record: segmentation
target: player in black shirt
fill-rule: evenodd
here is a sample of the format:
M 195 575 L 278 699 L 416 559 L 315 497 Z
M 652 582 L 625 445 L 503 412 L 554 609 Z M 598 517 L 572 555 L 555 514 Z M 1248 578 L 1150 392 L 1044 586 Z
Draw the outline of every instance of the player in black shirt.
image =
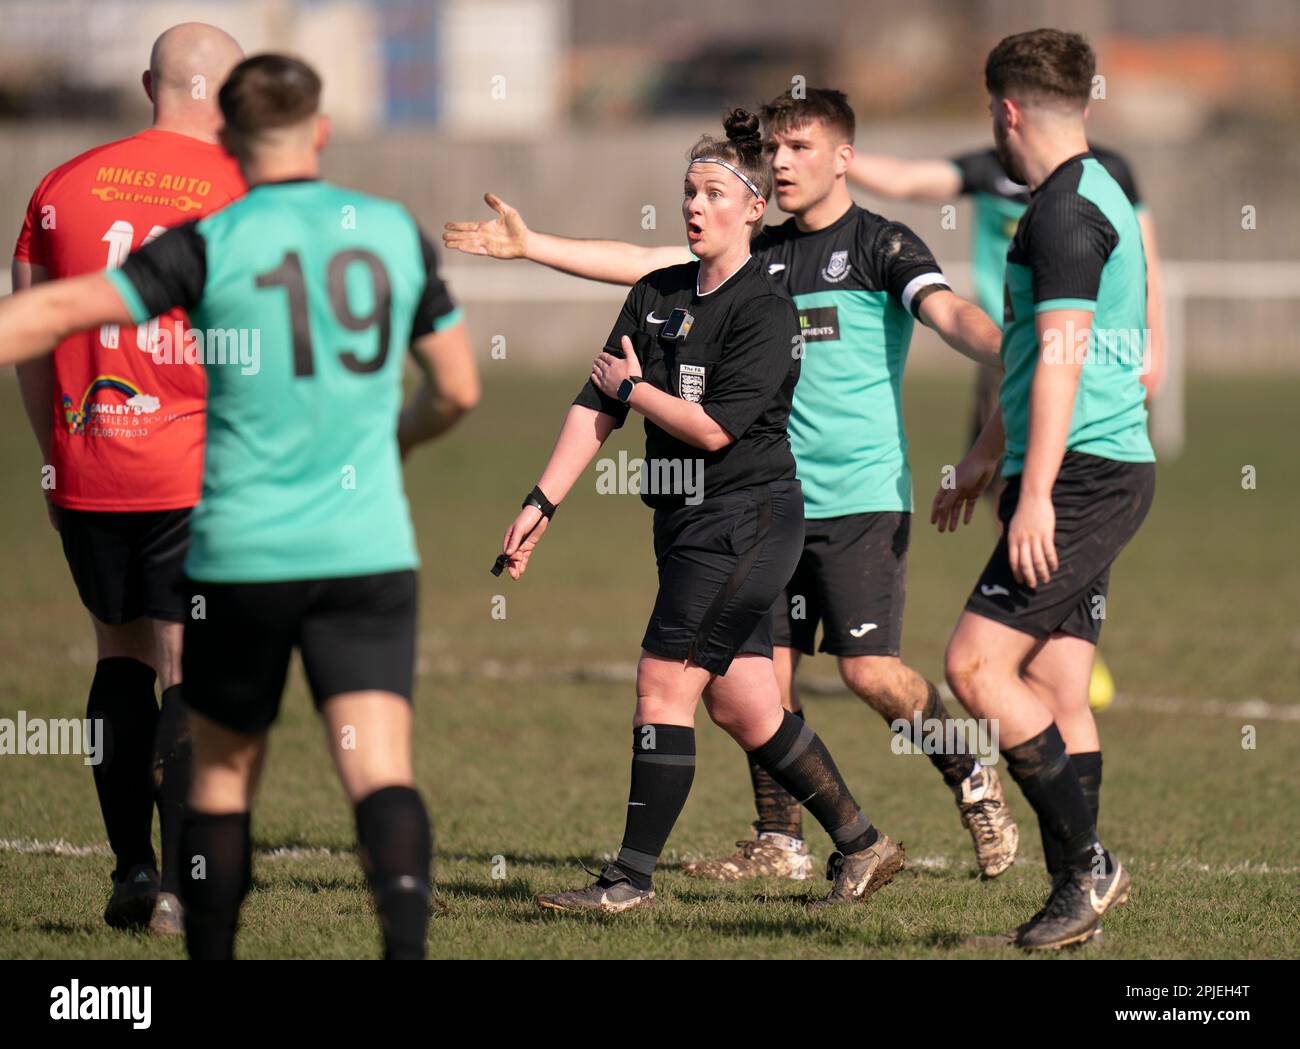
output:
M 772 663 L 772 608 L 801 556 L 804 526 L 802 493 L 785 429 L 803 352 L 798 319 L 791 301 L 768 279 L 749 251 L 753 232 L 760 227 L 772 185 L 755 117 L 738 109 L 726 119 L 727 139 L 702 138 L 692 149 L 685 181 L 683 211 L 690 248 L 698 261 L 655 271 L 635 284 L 587 383 L 574 401 L 547 466 L 505 536 L 503 551 L 512 579 L 520 578 L 555 509 L 608 437 L 632 409 L 645 416 L 647 473 L 643 498 L 653 509 L 659 591 L 642 644 L 638 673 L 630 799 L 622 847 L 595 883 L 581 890 L 539 895 L 537 903 L 546 909 L 622 911 L 653 903 L 652 872 L 690 790 L 695 765 L 694 712 L 702 694 L 712 719 L 815 816 L 837 845 L 827 872 L 834 884 L 824 903 L 865 901 L 904 865 L 904 848 L 876 830 L 861 812 L 820 739 L 801 719 L 784 710 Z

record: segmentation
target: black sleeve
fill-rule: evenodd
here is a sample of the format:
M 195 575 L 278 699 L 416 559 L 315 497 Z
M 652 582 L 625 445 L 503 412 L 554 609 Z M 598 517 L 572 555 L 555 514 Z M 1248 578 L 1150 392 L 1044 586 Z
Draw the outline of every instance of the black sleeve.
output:
M 176 307 L 190 311 L 200 302 L 206 280 L 206 246 L 195 220 L 173 228 L 129 255 L 121 268 L 121 273 L 130 282 L 152 318 Z
M 631 337 L 635 345 L 638 341 L 641 291 L 643 284 L 637 283 L 629 292 L 614 326 L 603 348 L 621 358 L 623 354 L 620 341 L 624 335 Z M 589 378 L 572 403 L 576 405 L 584 406 L 611 416 L 615 419 L 616 428 L 621 428 L 630 410 L 629 406 L 602 393 Z
M 952 157 L 950 162 L 959 170 L 962 179 L 961 194 L 966 195 L 982 192 L 1000 195 L 996 188 L 999 178 L 1006 176 L 993 149 L 984 149 Z
M 1036 201 L 1029 219 L 1026 239 L 1032 276 L 1033 299 L 1037 309 L 1068 308 L 1094 308 L 1103 267 L 1119 240 L 1118 233 L 1094 203 L 1075 193 L 1053 192 Z
M 716 366 L 702 404 L 703 409 L 735 439 L 739 439 L 771 403 L 790 373 L 799 344 L 799 323 L 793 304 L 786 298 L 773 294 L 764 294 L 745 303 L 726 335 L 722 358 Z
M 897 222 L 889 222 L 879 229 L 869 250 L 878 270 L 883 289 L 887 291 L 918 319 L 920 303 L 930 294 L 951 288 L 929 248 L 911 229 Z
M 1131 203 L 1135 207 L 1139 206 L 1142 202 L 1139 190 L 1131 168 L 1123 157 L 1112 151 L 1101 149 L 1093 149 L 1094 155 L 1111 176 L 1117 181 Z
M 448 322 L 457 320 L 458 312 L 447 288 L 438 274 L 436 251 L 421 229 L 419 237 L 425 274 L 425 283 L 412 320 L 411 341 L 447 326 Z

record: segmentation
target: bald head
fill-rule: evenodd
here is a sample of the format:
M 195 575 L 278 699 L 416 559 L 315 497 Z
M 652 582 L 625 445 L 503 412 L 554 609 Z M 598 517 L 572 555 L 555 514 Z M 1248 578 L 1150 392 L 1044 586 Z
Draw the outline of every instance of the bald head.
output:
M 233 37 L 217 27 L 197 22 L 187 22 L 170 27 L 158 37 L 151 50 L 150 67 L 144 78 L 146 91 L 154 104 L 155 126 L 210 138 L 221 123 L 217 102 L 218 91 L 232 68 L 243 59 L 243 51 Z

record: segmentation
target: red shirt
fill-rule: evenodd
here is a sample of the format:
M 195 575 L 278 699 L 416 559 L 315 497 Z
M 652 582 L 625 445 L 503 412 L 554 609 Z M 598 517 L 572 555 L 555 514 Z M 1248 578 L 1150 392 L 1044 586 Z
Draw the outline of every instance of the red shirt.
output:
M 168 363 L 156 363 L 152 352 L 158 327 L 171 326 L 173 347 L 183 347 L 186 315 L 177 309 L 138 327 L 109 325 L 62 341 L 54 353 L 53 502 L 66 508 L 105 511 L 150 511 L 191 507 L 198 502 L 202 475 L 206 380 L 201 363 L 183 363 L 184 354 L 162 355 Z M 218 146 L 174 132 L 151 129 L 89 151 L 52 170 L 33 193 L 13 257 L 46 268 L 51 279 L 80 275 L 120 265 L 130 252 L 175 225 L 210 214 L 243 195 L 246 188 L 235 161 Z

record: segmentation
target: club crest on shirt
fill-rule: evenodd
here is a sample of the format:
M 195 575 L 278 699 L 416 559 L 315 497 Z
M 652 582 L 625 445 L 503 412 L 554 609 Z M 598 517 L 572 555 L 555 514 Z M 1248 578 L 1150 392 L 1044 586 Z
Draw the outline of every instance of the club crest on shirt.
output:
M 828 282 L 837 283 L 843 280 L 848 274 L 850 267 L 847 250 L 839 250 L 832 253 L 821 275 Z
M 698 403 L 702 400 L 705 389 L 705 367 L 696 365 L 682 364 L 679 368 L 679 397 L 687 402 Z

